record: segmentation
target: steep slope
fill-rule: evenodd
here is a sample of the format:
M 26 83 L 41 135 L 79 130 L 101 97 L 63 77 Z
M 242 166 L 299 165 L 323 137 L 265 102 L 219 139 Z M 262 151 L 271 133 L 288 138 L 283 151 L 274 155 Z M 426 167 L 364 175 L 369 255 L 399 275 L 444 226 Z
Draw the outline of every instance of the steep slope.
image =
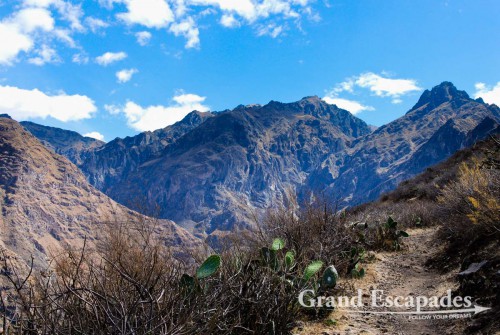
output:
M 395 188 L 398 183 L 419 173 L 427 167 L 448 157 L 456 151 L 499 130 L 500 108 L 486 104 L 481 99 L 475 100 L 446 81 L 430 90 L 426 90 L 412 109 L 402 117 L 375 130 L 348 112 L 328 104 L 316 97 L 308 97 L 294 103 L 286 104 L 274 101 L 266 105 L 239 106 L 233 110 L 210 114 L 192 113 L 181 122 L 161 130 L 143 133 L 131 138 L 117 139 L 103 146 L 88 152 L 79 166 L 92 184 L 118 202 L 144 213 L 153 213 L 175 221 L 202 237 L 213 235 L 215 239 L 230 232 L 251 227 L 257 217 L 269 208 L 289 204 L 297 196 L 299 201 L 309 200 L 312 195 L 325 195 L 339 200 L 341 205 L 349 206 L 375 199 L 381 194 Z
M 15 121 L 6 117 L 0 117 L 0 199 L 1 215 L 0 246 L 27 261 L 32 253 L 39 264 L 43 263 L 45 255 L 52 249 L 56 249 L 65 244 L 76 246 L 80 245 L 86 236 L 91 242 L 102 228 L 104 222 L 149 220 L 141 215 L 123 207 L 89 185 L 84 176 L 77 168 L 65 158 L 49 150 Z M 191 235 L 168 220 L 160 220 L 158 231 L 167 244 L 184 248 L 197 245 L 198 241 Z
M 182 120 L 170 126 L 151 132 L 144 132 L 132 137 L 118 138 L 97 149 L 87 154 L 84 160 L 79 166 L 92 184 L 99 189 L 108 194 L 108 190 L 115 184 L 127 178 L 129 174 L 138 169 L 142 164 L 160 157 L 165 148 L 174 143 L 185 134 L 198 126 L 213 116 L 211 113 L 193 111 Z
M 44 126 L 28 121 L 24 121 L 19 123 L 42 142 L 47 147 L 55 152 L 64 156 L 77 165 L 82 163 L 82 159 L 86 152 L 96 149 L 104 145 L 104 142 L 91 138 L 83 136 L 76 132 L 53 127 Z
M 144 132 L 132 137 L 118 138 L 106 143 L 82 136 L 75 132 L 45 126 L 30 122 L 21 122 L 22 125 L 43 143 L 47 147 L 55 152 L 65 156 L 82 170 L 91 184 L 105 193 L 113 185 L 123 179 L 130 173 L 146 162 L 160 157 L 164 149 L 186 133 L 195 128 L 213 115 L 213 113 L 192 111 L 182 120 L 168 127 L 152 131 Z
M 227 232 L 249 227 L 254 224 L 253 216 L 268 208 L 286 203 L 311 172 L 315 170 L 328 155 L 344 150 L 355 137 L 368 134 L 371 128 L 348 112 L 327 104 L 316 97 L 307 97 L 295 103 L 285 104 L 271 101 L 267 106 L 240 106 L 233 110 L 218 114 L 183 136 L 167 148 L 159 159 L 147 162 L 128 178 L 117 183 L 107 190 L 110 196 L 122 203 L 130 205 L 131 191 L 151 206 L 159 204 L 161 217 L 172 219 L 202 236 L 206 233 L 220 236 Z
M 312 178 L 321 178 L 328 185 L 328 192 L 350 205 L 376 199 L 381 193 L 394 189 L 398 183 L 415 175 L 427 167 L 448 157 L 457 150 L 469 145 L 471 141 L 483 138 L 488 134 L 498 128 L 498 121 L 500 117 L 500 108 L 471 99 L 466 92 L 457 90 L 450 82 L 444 82 L 430 90 L 424 92 L 416 105 L 404 116 L 378 129 L 369 135 L 357 139 L 353 146 L 338 156 L 331 156 L 325 164 L 326 168 L 314 174 Z M 332 166 L 341 166 L 340 170 L 332 172 Z

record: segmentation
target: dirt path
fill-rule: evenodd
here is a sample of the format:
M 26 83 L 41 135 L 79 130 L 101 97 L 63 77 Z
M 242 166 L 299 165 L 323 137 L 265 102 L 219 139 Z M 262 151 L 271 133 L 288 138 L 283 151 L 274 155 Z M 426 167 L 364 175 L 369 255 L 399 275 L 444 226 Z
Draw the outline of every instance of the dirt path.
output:
M 384 290 L 384 295 L 399 296 L 445 296 L 447 289 L 455 289 L 453 280 L 425 267 L 426 261 L 432 256 L 431 251 L 439 250 L 440 246 L 435 244 L 433 237 L 436 230 L 435 228 L 409 230 L 410 237 L 405 240 L 406 250 L 398 252 L 385 253 L 377 253 L 375 262 L 366 265 L 367 273 L 364 279 L 354 282 L 355 289 L 363 289 L 367 294 L 362 298 L 366 305 L 370 300 L 369 293 L 371 289 Z M 392 334 L 411 335 L 416 334 L 420 335 L 427 334 L 455 334 L 457 330 L 452 321 L 443 320 L 411 319 L 407 316 L 397 315 L 377 315 L 369 314 L 347 313 L 339 309 L 331 314 L 330 318 L 337 321 L 337 325 L 328 327 L 321 323 L 305 324 L 297 330 L 296 334 Z

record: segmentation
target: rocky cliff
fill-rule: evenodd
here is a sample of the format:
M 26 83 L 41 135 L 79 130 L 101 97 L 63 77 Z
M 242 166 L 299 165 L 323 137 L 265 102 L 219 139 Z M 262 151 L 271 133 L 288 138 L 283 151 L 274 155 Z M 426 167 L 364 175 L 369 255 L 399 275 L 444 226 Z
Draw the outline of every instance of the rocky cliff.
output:
M 240 229 L 246 229 L 255 224 L 253 218 L 267 208 L 286 203 L 313 170 L 317 170 L 328 155 L 345 150 L 356 137 L 368 134 L 371 130 L 364 122 L 346 111 L 325 103 L 317 97 L 307 97 L 295 103 L 286 104 L 273 101 L 264 106 L 240 106 L 232 110 L 216 114 L 168 145 L 160 155 L 139 165 L 124 178 L 105 185 L 106 193 L 116 200 L 133 208 L 138 204 L 147 203 L 149 212 L 158 206 L 160 216 L 172 219 L 201 236 L 208 234 L 218 236 Z
M 352 147 L 338 155 L 329 157 L 327 167 L 342 166 L 339 170 L 332 173 L 322 171 L 320 176 L 329 184 L 326 190 L 348 205 L 356 204 L 376 199 L 380 194 L 393 189 L 402 181 L 416 175 L 428 167 L 448 157 L 456 151 L 469 145 L 471 141 L 480 139 L 498 130 L 498 121 L 500 117 L 500 110 L 497 106 L 486 104 L 480 100 L 472 100 L 465 91 L 459 91 L 451 82 L 444 82 L 430 90 L 424 92 L 415 106 L 402 117 L 377 129 L 372 133 L 356 140 Z
M 8 117 L 0 117 L 0 206 L 1 210 L 0 246 L 27 261 L 33 254 L 38 265 L 43 264 L 46 255 L 66 244 L 76 247 L 80 246 L 86 237 L 91 244 L 102 230 L 104 224 L 112 224 L 122 221 L 144 221 L 149 219 L 118 204 L 89 184 L 79 169 L 65 158 L 48 149 L 18 123 Z M 179 250 L 196 246 L 200 243 L 190 234 L 169 220 L 162 220 L 158 222 L 158 232 L 167 244 L 174 246 Z
M 395 188 L 399 182 L 446 158 L 456 151 L 498 130 L 499 108 L 471 98 L 447 81 L 430 90 L 426 90 L 412 109 L 402 117 L 375 130 L 349 112 L 328 104 L 317 97 L 308 97 L 294 103 L 283 103 L 272 101 L 266 105 L 239 106 L 232 110 L 209 114 L 193 113 L 181 122 L 164 129 L 114 141 L 87 152 L 79 165 L 91 183 L 115 200 L 131 208 L 173 220 L 201 237 L 211 236 L 213 241 L 228 233 L 252 227 L 257 217 L 269 208 L 285 205 L 296 197 L 305 202 L 312 194 L 329 196 L 347 206 L 374 199 L 382 193 Z

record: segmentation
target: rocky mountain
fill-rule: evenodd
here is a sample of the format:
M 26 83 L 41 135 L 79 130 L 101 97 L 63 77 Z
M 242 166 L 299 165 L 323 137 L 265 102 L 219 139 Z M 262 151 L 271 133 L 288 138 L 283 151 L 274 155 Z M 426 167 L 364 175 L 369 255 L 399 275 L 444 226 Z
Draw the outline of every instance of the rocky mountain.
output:
M 3 115 L 0 120 L 0 247 L 27 261 L 33 254 L 38 264 L 42 264 L 46 255 L 64 245 L 79 246 L 86 237 L 91 244 L 102 229 L 104 223 L 112 224 L 123 221 L 142 221 L 150 219 L 117 203 L 90 185 L 79 169 L 65 158 L 48 149 L 17 122 Z M 167 244 L 186 250 L 201 243 L 185 230 L 168 220 L 159 220 L 157 230 Z M 72 140 L 78 137 L 66 137 Z
M 254 224 L 253 217 L 264 209 L 287 202 L 312 171 L 316 170 L 328 155 L 345 150 L 356 137 L 368 134 L 371 130 L 364 122 L 346 111 L 325 103 L 317 97 L 307 97 L 295 103 L 286 104 L 274 101 L 264 106 L 239 106 L 233 110 L 216 114 L 179 138 L 164 149 L 158 157 L 143 163 L 125 177 L 108 184 L 105 189 L 106 193 L 119 202 L 136 209 L 136 204 L 151 206 L 146 210 L 153 211 L 158 206 L 160 216 L 174 220 L 200 236 L 212 235 L 218 237 L 239 229 L 246 229 Z
M 402 117 L 375 130 L 348 112 L 326 103 L 317 97 L 308 97 L 294 103 L 283 103 L 272 101 L 266 105 L 239 106 L 232 110 L 210 114 L 192 113 L 184 120 L 174 125 L 152 133 L 148 132 L 124 139 L 118 139 L 88 152 L 79 165 L 91 183 L 115 200 L 137 210 L 157 213 L 160 217 L 172 219 L 201 237 L 208 237 L 213 242 L 229 233 L 253 226 L 257 217 L 269 208 L 285 205 L 297 197 L 302 201 L 309 199 L 311 194 L 331 196 L 343 205 L 352 205 L 377 198 L 382 193 L 395 188 L 403 180 L 446 158 L 459 149 L 498 130 L 500 108 L 471 98 L 447 81 L 424 92 L 415 106 Z
M 19 123 L 37 138 L 47 147 L 57 153 L 65 156 L 77 165 L 82 163 L 82 156 L 87 152 L 98 148 L 104 145 L 106 143 L 89 137 L 85 137 L 76 132 L 53 127 L 44 126 L 28 121 L 24 121 Z
M 451 82 L 444 82 L 430 90 L 424 92 L 415 106 L 402 117 L 379 128 L 371 134 L 357 139 L 354 144 L 340 155 L 329 157 L 326 169 L 336 166 L 342 167 L 334 171 L 322 171 L 311 179 L 322 178 L 328 185 L 327 191 L 350 205 L 364 202 L 376 199 L 380 194 L 393 189 L 403 180 L 408 179 L 432 165 L 448 157 L 456 151 L 469 145 L 471 141 L 483 138 L 492 132 L 498 131 L 498 124 L 500 117 L 500 109 L 495 105 L 489 105 L 480 100 L 471 99 L 465 91 L 460 91 Z

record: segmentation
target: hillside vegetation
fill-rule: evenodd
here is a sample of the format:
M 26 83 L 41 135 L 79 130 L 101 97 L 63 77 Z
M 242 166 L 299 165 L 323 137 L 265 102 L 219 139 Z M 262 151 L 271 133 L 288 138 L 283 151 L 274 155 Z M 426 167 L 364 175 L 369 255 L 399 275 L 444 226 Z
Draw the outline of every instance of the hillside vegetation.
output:
M 143 334 L 289 334 L 300 320 L 325 318 L 330 313 L 324 309 L 310 310 L 302 308 L 297 303 L 298 293 L 307 288 L 319 294 L 339 294 L 351 290 L 365 274 L 364 263 L 373 260 L 373 251 L 397 252 L 405 248 L 406 228 L 437 226 L 439 233 L 433 237 L 443 246 L 427 264 L 453 274 L 459 285 L 455 294 L 471 294 L 482 305 L 494 307 L 463 327 L 464 331 L 490 333 L 499 328 L 499 278 L 500 256 L 498 252 L 500 212 L 498 207 L 500 196 L 499 173 L 500 143 L 498 138 L 490 138 L 456 154 L 446 161 L 403 183 L 394 191 L 383 196 L 379 201 L 341 212 L 326 201 L 317 201 L 311 205 L 291 205 L 286 209 L 270 212 L 258 231 L 234 239 L 231 245 L 218 255 L 192 254 L 199 263 L 195 266 L 173 260 L 168 250 L 147 225 L 124 225 L 107 230 L 95 250 L 70 248 L 52 260 L 51 267 L 43 271 L 18 267 L 4 254 L 1 274 L 7 289 L 1 293 L 4 334 L 66 334 L 70 333 Z M 484 264 L 475 271 L 469 269 L 474 262 Z

